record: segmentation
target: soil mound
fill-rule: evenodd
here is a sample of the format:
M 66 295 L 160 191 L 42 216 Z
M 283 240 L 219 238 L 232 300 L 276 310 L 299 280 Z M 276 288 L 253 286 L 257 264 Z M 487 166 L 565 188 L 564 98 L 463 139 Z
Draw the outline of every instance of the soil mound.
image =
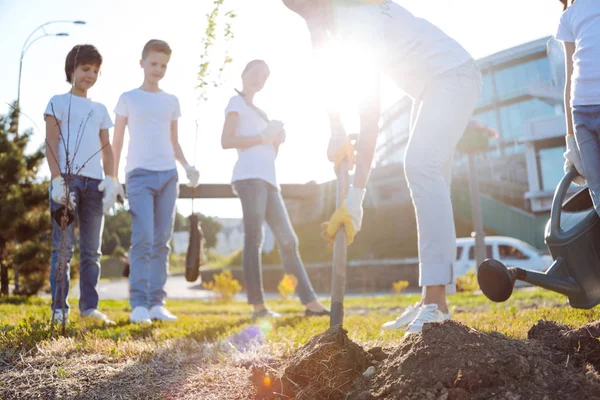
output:
M 545 345 L 540 341 L 524 341 L 510 339 L 498 333 L 484 333 L 474 330 L 454 321 L 447 321 L 443 323 L 425 325 L 422 335 L 413 335 L 404 340 L 386 360 L 376 365 L 376 372 L 370 379 L 361 377 L 349 393 L 348 399 L 368 400 L 373 399 L 427 399 L 438 400 L 471 399 L 596 399 L 600 400 L 600 381 L 594 373 L 582 373 L 582 369 L 570 364 L 557 363 L 559 352 Z
M 345 330 L 339 326 L 334 326 L 323 333 L 312 338 L 303 346 L 294 352 L 290 358 L 282 365 L 278 379 L 281 383 L 285 395 L 298 400 L 333 399 L 344 399 L 349 389 L 370 365 L 371 355 L 363 350 L 363 348 L 349 339 Z

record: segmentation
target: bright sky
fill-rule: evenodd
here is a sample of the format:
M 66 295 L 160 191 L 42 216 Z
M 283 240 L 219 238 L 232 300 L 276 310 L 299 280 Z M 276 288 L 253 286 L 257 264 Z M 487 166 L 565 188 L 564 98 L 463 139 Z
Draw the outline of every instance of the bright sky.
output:
M 0 113 L 7 113 L 9 103 L 16 99 L 20 51 L 26 38 L 40 24 L 55 20 L 85 20 L 88 25 L 54 24 L 46 27 L 48 33 L 68 32 L 70 37 L 47 37 L 36 42 L 26 53 L 22 70 L 21 99 L 23 112 L 31 118 L 22 117 L 21 128 L 33 127 L 35 131 L 34 145 L 42 145 L 44 138 L 43 110 L 52 95 L 67 92 L 70 86 L 64 81 L 64 59 L 74 44 L 93 43 L 104 57 L 101 75 L 88 96 L 102 103 L 112 112 L 120 94 L 141 85 L 143 76 L 138 62 L 143 44 L 152 37 L 166 40 L 172 47 L 173 53 L 166 76 L 160 84 L 163 89 L 179 97 L 183 116 L 180 121 L 180 139 L 188 160 L 194 160 L 195 120 L 199 123 L 196 165 L 201 170 L 201 183 L 229 183 L 236 156 L 236 151 L 220 149 L 220 138 L 224 108 L 235 87 L 240 87 L 240 72 L 249 60 L 262 57 L 271 67 L 271 76 L 264 90 L 256 99 L 256 103 L 268 112 L 270 117 L 285 121 L 288 141 L 281 147 L 277 163 L 279 183 L 303 183 L 313 180 L 320 182 L 335 178 L 332 169 L 326 158 L 328 127 L 325 113 L 314 99 L 311 87 L 313 81 L 308 73 L 311 55 L 308 34 L 300 18 L 285 8 L 279 0 L 225 0 L 226 9 L 235 9 L 238 15 L 234 22 L 235 39 L 230 48 L 234 62 L 227 68 L 224 86 L 210 93 L 208 102 L 199 104 L 196 78 L 201 50 L 200 42 L 206 26 L 205 14 L 213 7 L 210 0 L 173 0 L 169 1 L 141 0 L 70 1 L 64 0 L 0 0 L 0 36 L 2 40 L 2 62 L 0 66 Z M 559 0 L 395 0 L 412 12 L 431 21 L 457 40 L 477 58 L 554 33 L 561 10 Z M 238 199 L 225 200 L 196 200 L 195 209 L 208 215 L 227 217 L 242 217 Z M 402 93 L 385 81 L 383 108 L 391 106 Z M 185 214 L 190 213 L 190 201 L 178 200 L 178 209 Z M 356 129 L 356 118 L 346 118 L 347 131 Z M 180 169 L 181 180 L 185 182 L 185 173 Z M 122 170 L 119 177 L 124 181 Z

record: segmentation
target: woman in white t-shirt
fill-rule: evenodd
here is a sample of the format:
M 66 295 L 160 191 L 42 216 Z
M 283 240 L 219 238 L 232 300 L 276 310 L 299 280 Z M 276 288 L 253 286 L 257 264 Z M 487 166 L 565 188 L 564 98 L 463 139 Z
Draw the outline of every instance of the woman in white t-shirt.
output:
M 423 297 L 419 303 L 410 307 L 394 321 L 384 324 L 385 328 L 400 329 L 407 327 L 407 334 L 420 332 L 425 323 L 440 322 L 450 317 L 446 300 L 447 289 L 455 291 L 456 234 L 450 192 L 453 158 L 456 146 L 467 126 L 481 91 L 481 73 L 469 53 L 456 41 L 425 19 L 417 17 L 401 6 L 390 0 L 282 0 L 285 5 L 305 19 L 315 49 L 321 48 L 333 41 L 347 58 L 338 69 L 324 79 L 319 97 L 327 96 L 327 85 L 342 76 L 357 77 L 338 86 L 353 89 L 360 103 L 360 136 L 357 144 L 356 169 L 346 202 L 335 212 L 326 228 L 325 236 L 333 241 L 337 231 L 343 226 L 350 245 L 361 226 L 363 213 L 362 205 L 371 168 L 379 128 L 380 110 L 380 76 L 386 73 L 413 101 L 409 141 L 405 154 L 404 169 L 417 217 L 420 284 L 423 288 Z M 334 103 L 328 105 L 332 131 L 328 152 L 329 159 L 337 164 L 344 158 L 352 159 L 353 153 Z
M 586 179 L 596 211 L 600 214 L 600 70 L 597 65 L 600 58 L 600 8 L 597 0 L 570 0 L 562 2 L 565 10 L 562 14 L 557 32 L 556 39 L 563 42 L 565 51 L 565 94 L 564 98 L 567 127 L 565 161 L 565 173 L 571 166 L 575 167 L 579 175 L 573 182 L 582 186 Z
M 274 234 L 285 270 L 297 277 L 296 293 L 306 308 L 305 315 L 309 316 L 328 315 L 329 311 L 322 306 L 318 301 L 298 252 L 298 241 L 295 234 L 276 180 L 275 163 L 278 148 L 285 139 L 285 132 L 281 121 L 269 121 L 265 113 L 253 105 L 254 95 L 262 89 L 270 73 L 267 64 L 261 60 L 254 60 L 248 64 L 242 74 L 243 90 L 230 99 L 225 111 L 225 120 L 221 142 L 224 149 L 238 149 L 238 160 L 234 168 L 232 180 L 233 186 L 241 201 L 243 212 L 244 234 L 243 264 L 248 301 L 254 307 L 252 318 L 269 317 L 279 317 L 279 314 L 267 309 L 264 303 L 261 266 L 261 249 L 263 241 L 263 225 L 266 220 Z

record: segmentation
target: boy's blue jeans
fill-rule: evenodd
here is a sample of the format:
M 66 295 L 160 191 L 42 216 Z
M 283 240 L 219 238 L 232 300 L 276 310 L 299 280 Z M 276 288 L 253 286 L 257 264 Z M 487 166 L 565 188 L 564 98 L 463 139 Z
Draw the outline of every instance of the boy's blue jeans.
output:
M 296 293 L 303 305 L 315 300 L 316 296 L 300 257 L 298 249 L 298 241 L 285 207 L 281 193 L 274 187 L 265 181 L 258 179 L 235 181 L 234 187 L 241 200 L 243 212 L 244 236 L 243 264 L 248 300 L 249 305 L 264 304 L 261 265 L 261 251 L 264 232 L 263 227 L 265 220 L 269 225 L 277 242 L 284 270 L 297 278 Z
M 129 277 L 130 297 L 130 305 L 132 309 L 139 306 L 148 308 L 165 303 L 166 293 L 164 289 L 168 272 L 168 258 L 170 251 L 170 242 L 174 225 L 175 204 L 179 191 L 177 170 L 159 171 L 152 171 L 138 168 L 127 173 L 126 182 L 127 195 L 132 221 L 132 245 L 130 255 L 130 273 Z
M 600 215 L 600 105 L 588 105 L 584 106 L 574 106 L 572 114 L 576 139 L 585 175 L 596 212 Z
M 76 206 L 74 213 L 79 225 L 80 276 L 80 295 L 79 308 L 81 312 L 93 309 L 97 309 L 99 298 L 96 288 L 100 274 L 101 239 L 103 228 L 103 214 L 102 193 L 97 189 L 101 180 L 80 176 L 72 176 L 70 184 L 71 192 L 74 193 Z M 75 222 L 70 224 L 63 233 L 55 220 L 52 217 L 52 249 L 50 277 L 53 305 L 56 301 L 56 309 L 69 309 L 68 299 L 70 271 L 69 263 L 72 257 L 75 240 Z M 66 264 L 62 281 L 65 285 L 60 285 L 58 270 L 61 253 Z M 51 213 L 62 206 L 54 202 L 50 197 Z M 61 239 L 65 240 L 61 248 Z

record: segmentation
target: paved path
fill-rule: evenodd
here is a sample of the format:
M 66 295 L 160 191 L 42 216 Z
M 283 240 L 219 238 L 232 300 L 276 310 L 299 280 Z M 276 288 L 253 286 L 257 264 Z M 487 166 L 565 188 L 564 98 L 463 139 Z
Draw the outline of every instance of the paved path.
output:
M 187 282 L 183 275 L 169 275 L 165 289 L 169 299 L 192 300 L 211 300 L 217 298 L 213 292 L 203 289 L 201 285 L 197 282 L 193 283 Z M 101 281 L 98 285 L 99 296 L 101 300 L 125 300 L 129 299 L 128 281 L 125 279 L 110 281 Z M 79 286 L 77 281 L 73 286 L 69 295 L 71 299 L 79 299 Z M 346 294 L 346 297 L 388 295 L 391 293 L 368 293 Z M 280 296 L 276 293 L 265 293 L 265 300 L 275 299 Z M 240 293 L 233 298 L 235 300 L 246 301 L 246 293 Z M 329 297 L 329 294 L 319 294 L 319 298 L 324 299 Z M 410 294 L 419 293 L 419 290 L 410 290 L 405 294 Z M 44 297 L 49 296 L 49 294 L 45 294 Z

